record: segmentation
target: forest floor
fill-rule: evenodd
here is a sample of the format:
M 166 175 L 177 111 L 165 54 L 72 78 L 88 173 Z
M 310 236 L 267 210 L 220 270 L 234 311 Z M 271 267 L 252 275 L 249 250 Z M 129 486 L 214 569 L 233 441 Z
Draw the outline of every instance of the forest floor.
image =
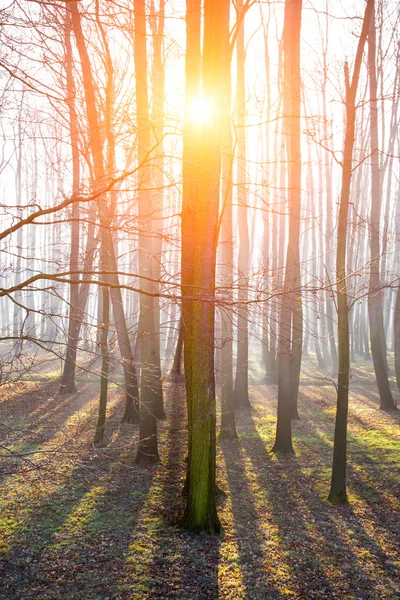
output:
M 388 414 L 379 410 L 371 363 L 353 365 L 349 422 L 348 506 L 331 506 L 326 499 L 329 490 L 335 410 L 335 389 L 332 382 L 308 364 L 302 377 L 299 404 L 300 421 L 294 423 L 295 458 L 279 458 L 269 453 L 275 434 L 276 386 L 264 384 L 259 367 L 253 371 L 250 394 L 252 410 L 237 412 L 238 440 L 218 442 L 218 485 L 227 493 L 218 506 L 223 530 L 222 536 L 192 535 L 181 530 L 176 524 L 182 505 L 186 439 L 183 381 L 165 381 L 167 420 L 159 424 L 161 464 L 147 469 L 134 464 L 138 433 L 136 426 L 120 424 L 124 397 L 119 386 L 111 385 L 105 447 L 96 449 L 91 445 L 97 413 L 98 385 L 89 373 L 78 376 L 79 391 L 71 396 L 57 396 L 59 371 L 50 363 L 44 368 L 0 389 L 1 452 L 0 507 L 0 596 L 1 600 L 190 599 L 376 599 L 400 599 L 400 411 Z

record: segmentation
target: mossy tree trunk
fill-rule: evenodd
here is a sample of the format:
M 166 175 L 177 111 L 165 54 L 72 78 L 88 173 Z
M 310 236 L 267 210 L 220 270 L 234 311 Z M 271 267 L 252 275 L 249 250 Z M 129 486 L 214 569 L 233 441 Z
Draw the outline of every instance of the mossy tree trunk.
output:
M 216 508 L 216 419 L 214 367 L 215 270 L 220 188 L 221 154 L 221 140 L 224 114 L 225 84 L 229 67 L 228 59 L 229 39 L 229 1 L 204 0 L 204 41 L 201 68 L 202 94 L 212 107 L 212 114 L 208 122 L 193 124 L 185 129 L 185 140 L 184 161 L 195 156 L 194 147 L 197 147 L 197 166 L 188 171 L 184 164 L 184 177 L 190 175 L 190 182 L 184 182 L 184 205 L 182 213 L 182 259 L 185 269 L 182 273 L 185 372 L 188 409 L 188 470 L 186 486 L 187 500 L 183 523 L 186 528 L 196 531 L 204 530 L 214 533 L 221 531 Z M 194 67 L 200 78 L 200 3 L 187 1 L 187 73 Z M 194 80 L 194 86 L 187 90 L 186 102 L 199 84 Z

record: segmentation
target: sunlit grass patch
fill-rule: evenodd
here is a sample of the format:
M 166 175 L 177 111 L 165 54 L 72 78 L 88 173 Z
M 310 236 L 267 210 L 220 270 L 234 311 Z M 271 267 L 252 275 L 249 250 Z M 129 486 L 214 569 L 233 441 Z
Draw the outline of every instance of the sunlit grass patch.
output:
M 24 531 L 31 528 L 33 515 L 37 514 L 38 508 L 45 506 L 49 497 L 51 501 L 51 511 L 58 513 L 63 502 L 54 495 L 58 490 L 62 490 L 66 480 L 72 476 L 76 467 L 75 463 L 82 451 L 82 437 L 88 434 L 92 430 L 94 423 L 93 410 L 97 403 L 97 398 L 92 396 L 83 407 L 72 412 L 50 438 L 41 443 L 36 444 L 26 441 L 24 437 L 18 438 L 8 443 L 11 458 L 9 462 L 10 474 L 6 476 L 2 482 L 0 500 L 0 514 L 6 515 L 5 520 L 0 523 L 0 534 L 3 539 L 3 551 L 9 550 L 17 544 Z M 76 491 L 79 487 L 72 485 L 72 489 Z M 17 468 L 12 472 L 15 462 Z M 46 518 L 44 524 L 46 530 Z
M 337 415 L 336 414 L 336 407 L 330 407 L 323 410 L 324 414 L 329 417 Z
M 21 375 L 20 380 L 25 381 L 33 383 L 46 383 L 55 382 L 60 380 L 61 374 L 60 368 L 52 370 L 36 372 L 34 371 L 30 371 Z

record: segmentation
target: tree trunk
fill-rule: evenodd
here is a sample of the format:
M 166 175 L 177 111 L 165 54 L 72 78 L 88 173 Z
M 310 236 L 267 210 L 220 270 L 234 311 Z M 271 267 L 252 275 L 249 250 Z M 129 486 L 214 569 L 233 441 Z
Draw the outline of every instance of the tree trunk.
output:
M 373 7 L 373 0 L 368 0 L 361 33 L 358 44 L 352 80 L 350 85 L 348 62 L 345 63 L 346 108 L 346 126 L 343 155 L 341 192 L 340 197 L 338 221 L 338 231 L 336 263 L 338 321 L 338 372 L 337 407 L 335 425 L 333 461 L 331 484 L 328 500 L 334 504 L 340 504 L 347 503 L 346 478 L 347 446 L 347 422 L 350 364 L 349 341 L 349 312 L 347 294 L 346 260 L 348 211 L 349 206 L 352 169 L 352 164 L 355 133 L 356 108 L 355 103 L 363 52 L 368 33 L 368 29 Z
M 71 19 L 69 11 L 66 10 L 64 40 L 66 51 L 65 62 L 67 93 L 67 99 L 72 160 L 72 193 L 75 197 L 79 192 L 80 178 L 79 140 L 78 121 L 75 106 L 75 83 L 73 71 L 73 58 L 71 40 Z M 68 394 L 76 392 L 75 375 L 79 329 L 79 275 L 75 281 L 70 284 L 70 295 L 68 329 L 67 347 L 60 389 L 61 393 Z M 79 264 L 79 204 L 75 201 L 72 208 L 70 263 L 70 270 L 77 272 Z
M 300 375 L 302 343 L 302 314 L 301 295 L 295 291 L 300 284 L 300 265 L 299 248 L 301 193 L 300 105 L 300 89 L 301 85 L 300 68 L 300 41 L 302 0 L 286 0 L 285 7 L 283 40 L 284 58 L 284 115 L 290 115 L 286 119 L 285 132 L 288 162 L 288 189 L 289 231 L 284 286 L 285 296 L 281 306 L 279 341 L 278 408 L 276 436 L 274 445 L 271 451 L 286 454 L 293 454 L 291 423 L 292 418 L 297 415 L 297 399 Z
M 188 271 L 182 272 L 182 282 L 186 384 L 188 408 L 188 437 L 189 449 L 187 483 L 187 502 L 183 521 L 186 528 L 197 531 L 220 532 L 220 525 L 216 509 L 216 418 L 214 372 L 215 271 L 220 185 L 221 155 L 221 140 L 224 114 L 225 84 L 229 70 L 228 53 L 229 41 L 229 1 L 225 0 L 217 3 L 212 0 L 204 0 L 204 47 L 202 61 L 202 93 L 213 108 L 209 121 L 189 126 L 185 122 L 184 159 L 194 156 L 191 145 L 196 144 L 198 151 L 197 172 L 189 174 L 197 175 L 197 181 L 191 179 L 189 191 L 184 179 L 183 190 L 192 193 L 183 197 L 182 220 L 182 260 L 192 257 L 191 279 L 187 279 Z M 200 38 L 200 3 L 187 0 L 187 40 L 186 73 L 194 68 L 199 80 Z M 194 87 L 188 87 L 187 102 Z M 184 248 L 192 236 L 194 244 Z M 189 175 L 184 162 L 184 177 Z M 189 219 L 183 214 L 189 211 Z M 194 89 L 199 86 L 195 79 Z M 188 230 L 189 223 L 193 226 Z
M 370 329 L 371 350 L 378 389 L 380 397 L 380 408 L 387 411 L 396 409 L 393 399 L 388 378 L 386 360 L 386 344 L 383 323 L 383 316 L 382 297 L 380 289 L 380 242 L 379 238 L 380 220 L 381 194 L 379 163 L 378 114 L 376 67 L 376 46 L 375 13 L 373 7 L 368 34 L 368 64 L 370 99 L 370 119 L 371 129 L 370 133 L 371 171 L 371 199 L 370 232 L 371 266 L 369 286 L 369 299 L 368 306 Z
M 94 440 L 94 444 L 99 445 L 103 443 L 106 418 L 108 387 L 108 381 L 110 362 L 110 358 L 108 348 L 109 318 L 109 289 L 106 287 L 102 287 L 102 312 L 101 335 L 101 353 L 102 359 L 100 387 L 99 411 Z
M 163 59 L 164 29 L 164 18 L 165 0 L 160 0 L 158 15 L 153 14 L 151 19 L 154 54 L 152 69 L 152 83 L 153 111 L 152 123 L 154 127 L 154 142 L 156 146 L 155 153 L 153 179 L 154 191 L 152 195 L 152 228 L 154 232 L 153 239 L 152 276 L 154 281 L 152 286 L 154 295 L 152 299 L 153 323 L 153 335 L 151 340 L 152 348 L 154 380 L 153 385 L 153 392 L 155 396 L 155 413 L 158 419 L 165 418 L 163 395 L 160 344 L 161 340 L 160 331 L 160 299 L 158 295 L 160 288 L 159 281 L 161 277 L 162 253 L 163 215 L 164 171 L 164 153 L 163 138 L 164 128 L 163 124 L 164 114 L 164 85 L 165 75 Z
M 147 74 L 146 13 L 144 0 L 134 0 L 135 39 L 134 44 L 134 51 L 136 94 L 137 133 L 139 164 L 144 163 L 139 172 L 138 195 L 138 204 L 140 228 L 139 233 L 139 268 L 140 274 L 145 277 L 141 280 L 141 287 L 150 294 L 140 293 L 139 333 L 141 341 L 141 366 L 140 387 L 141 395 L 139 444 L 136 458 L 137 462 L 153 463 L 159 461 L 157 437 L 157 423 L 156 412 L 158 383 L 156 379 L 158 375 L 154 359 L 154 303 L 151 295 L 153 291 L 152 283 L 146 279 L 152 273 L 153 247 L 153 240 L 146 229 L 151 219 L 152 210 L 151 173 L 150 168 L 145 162 L 151 146 L 150 137 L 149 108 Z
M 244 18 L 240 25 L 237 40 L 237 86 L 236 99 L 237 121 L 236 126 L 237 134 L 237 182 L 238 206 L 237 210 L 239 241 L 238 264 L 238 297 L 239 303 L 237 325 L 237 350 L 236 373 L 234 392 L 234 406 L 243 408 L 250 407 L 248 392 L 248 319 L 249 315 L 248 306 L 249 246 L 247 197 L 246 126 L 245 57 L 245 43 Z M 243 0 L 239 0 L 235 3 L 239 15 L 243 10 Z
M 182 314 L 179 321 L 179 330 L 177 342 L 174 356 L 173 365 L 171 371 L 171 375 L 176 376 L 181 375 L 181 366 L 182 360 L 183 342 L 184 338 Z
M 227 86 L 226 113 L 224 124 L 224 133 L 222 159 L 222 215 L 219 241 L 221 249 L 221 283 L 227 303 L 233 302 L 233 264 L 234 260 L 233 251 L 232 202 L 232 177 L 233 155 L 233 144 L 230 117 L 231 93 L 230 77 Z M 221 415 L 220 438 L 232 439 L 237 438 L 234 407 L 233 366 L 233 313 L 229 304 L 221 308 L 221 340 L 222 344 L 221 355 Z
M 119 286 L 119 279 L 117 273 L 117 266 L 110 224 L 102 222 L 101 227 L 101 235 L 108 261 L 108 269 L 110 273 L 108 280 L 112 285 L 110 292 L 113 308 L 114 319 L 119 346 L 122 357 L 126 388 L 126 404 L 122 422 L 135 423 L 139 422 L 139 395 L 133 356 L 128 333 L 123 306 L 121 290 Z M 70 0 L 69 7 L 71 11 L 72 24 L 81 63 L 90 141 L 97 190 L 101 190 L 106 182 L 106 177 L 103 160 L 99 121 L 95 100 L 96 96 L 92 70 L 81 25 L 80 15 L 77 0 Z M 98 202 L 100 206 L 105 200 L 102 196 Z M 103 210 L 98 213 L 105 215 L 107 211 Z M 111 215 L 114 208 L 111 206 Z
M 338 361 L 334 327 L 333 298 L 333 289 L 331 292 L 331 284 L 334 274 L 332 244 L 334 235 L 333 228 L 332 171 L 332 159 L 329 151 L 325 149 L 324 156 L 324 163 L 326 183 L 326 224 L 325 247 L 326 271 L 327 270 L 329 291 L 326 296 L 327 320 L 329 339 L 331 363 L 328 370 L 332 372 L 337 368 Z M 322 98 L 324 123 L 323 130 L 325 141 L 329 140 L 326 89 L 328 78 L 327 51 L 327 47 L 325 47 L 323 55 L 323 73 Z M 326 17 L 326 44 L 328 44 L 328 14 Z
M 400 390 L 400 286 L 397 290 L 395 307 L 394 314 L 393 324 L 394 332 L 394 349 L 395 367 L 396 381 L 399 392 Z

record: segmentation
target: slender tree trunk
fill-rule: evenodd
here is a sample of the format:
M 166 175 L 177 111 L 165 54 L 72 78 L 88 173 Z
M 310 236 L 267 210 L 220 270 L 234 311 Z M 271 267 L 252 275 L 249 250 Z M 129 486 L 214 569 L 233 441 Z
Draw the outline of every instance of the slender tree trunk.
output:
M 271 118 L 271 100 L 269 39 L 270 35 L 270 15 L 269 13 L 268 21 L 264 26 L 264 30 L 263 35 L 264 39 L 265 61 L 266 91 L 266 100 L 267 104 L 266 113 L 266 125 L 265 130 L 261 130 L 265 138 L 265 166 L 266 172 L 265 177 L 268 185 L 263 188 L 264 197 L 263 202 L 263 262 L 265 286 L 266 290 L 271 290 L 274 257 L 270 257 L 270 246 L 272 255 L 273 242 L 270 244 L 271 235 L 270 231 L 273 227 L 270 221 L 275 219 L 273 215 L 270 219 L 270 210 L 272 195 L 269 187 L 272 176 L 272 172 L 270 164 L 270 147 L 271 125 L 269 122 Z M 262 318 L 262 332 L 263 337 L 262 342 L 263 361 L 267 380 L 272 377 L 276 369 L 276 349 L 273 320 L 273 302 L 269 301 L 264 302 Z
M 181 365 L 182 361 L 183 341 L 184 340 L 183 321 L 182 314 L 179 321 L 179 330 L 176 347 L 174 356 L 173 365 L 171 371 L 171 375 L 176 376 L 181 375 Z
M 72 193 L 74 197 L 79 193 L 80 177 L 79 141 L 78 122 L 75 106 L 75 83 L 73 71 L 73 58 L 71 40 L 71 19 L 69 11 L 66 11 L 66 15 L 64 39 L 66 51 L 65 62 L 67 89 L 67 99 L 72 160 Z M 60 389 L 61 393 L 69 394 L 76 393 L 75 374 L 79 329 L 79 276 L 76 281 L 72 282 L 70 286 L 70 296 L 68 330 L 67 347 Z M 79 264 L 79 205 L 76 201 L 72 206 L 70 265 L 70 270 L 77 272 Z
M 149 108 L 147 77 L 147 56 L 145 0 L 134 0 L 135 35 L 134 50 L 136 93 L 136 108 L 138 128 L 137 132 L 139 163 L 144 163 L 139 172 L 138 197 L 139 220 L 140 224 L 139 241 L 139 270 L 141 275 L 148 277 L 152 271 L 153 249 L 153 241 L 146 228 L 151 219 L 152 208 L 151 177 L 150 168 L 144 162 L 151 146 L 150 137 Z M 141 293 L 140 300 L 139 333 L 141 340 L 141 370 L 140 385 L 141 395 L 139 444 L 136 458 L 137 462 L 153 463 L 159 461 L 157 438 L 157 420 L 156 415 L 158 382 L 156 385 L 157 372 L 154 360 L 154 304 L 152 296 Z M 151 295 L 153 291 L 152 282 L 142 279 L 141 287 Z
M 160 0 L 158 15 L 153 14 L 151 20 L 154 54 L 153 58 L 152 77 L 153 114 L 152 121 L 154 125 L 154 141 L 156 146 L 155 153 L 153 181 L 155 190 L 152 196 L 152 228 L 155 232 L 153 236 L 152 275 L 154 281 L 152 286 L 154 295 L 152 300 L 153 322 L 153 336 L 151 340 L 152 344 L 154 381 L 153 382 L 153 391 L 155 395 L 155 413 L 158 419 L 165 418 L 163 395 L 161 362 L 160 345 L 161 340 L 160 331 L 160 299 L 158 295 L 160 288 L 159 281 L 161 277 L 162 251 L 163 216 L 164 170 L 163 122 L 164 116 L 164 84 L 165 74 L 163 60 L 164 28 L 164 18 L 165 0 Z
M 98 445 L 103 443 L 106 418 L 107 401 L 108 391 L 108 382 L 110 363 L 110 357 L 108 347 L 109 321 L 109 290 L 106 286 L 101 289 L 103 298 L 102 303 L 101 343 L 101 353 L 102 359 L 100 387 L 99 411 L 94 440 L 94 444 Z
M 395 367 L 396 381 L 399 392 L 400 390 L 400 286 L 397 290 L 395 307 L 394 314 L 393 324 L 394 330 L 394 347 Z
M 334 235 L 333 228 L 332 171 L 332 159 L 328 150 L 324 151 L 324 164 L 326 184 L 326 226 L 325 247 L 326 269 L 329 280 L 328 283 L 330 289 L 331 281 L 334 275 L 334 269 L 332 257 L 333 239 Z M 333 289 L 327 295 L 327 300 L 326 304 L 327 310 L 327 321 L 329 337 L 330 353 L 331 360 L 330 371 L 334 371 L 337 367 L 338 361 L 334 327 L 333 299 Z M 328 139 L 328 119 L 326 93 L 326 89 L 328 78 L 327 51 L 327 47 L 325 47 L 323 55 L 323 74 L 322 99 L 324 124 L 323 128 L 325 144 Z M 327 10 L 326 23 L 326 45 L 328 42 L 328 12 Z
M 379 238 L 380 220 L 381 191 L 379 165 L 378 114 L 376 67 L 376 45 L 375 14 L 373 8 L 369 26 L 368 41 L 368 62 L 370 97 L 370 117 L 371 129 L 370 133 L 371 169 L 371 199 L 370 232 L 371 266 L 369 286 L 369 301 L 368 306 L 370 329 L 371 350 L 376 378 L 380 397 L 380 408 L 384 410 L 395 410 L 396 406 L 393 400 L 387 373 L 386 362 L 386 345 L 383 318 L 382 295 L 380 289 L 380 243 Z
M 139 421 L 139 395 L 133 356 L 128 333 L 123 306 L 121 290 L 119 286 L 119 279 L 117 273 L 117 265 L 110 223 L 101 223 L 101 235 L 104 248 L 108 258 L 109 283 L 114 284 L 110 288 L 110 292 L 113 308 L 114 319 L 120 351 L 122 356 L 126 387 L 126 404 L 122 422 L 136 423 Z M 77 0 L 71 0 L 68 6 L 71 11 L 72 25 L 81 62 L 83 80 L 90 141 L 93 160 L 96 188 L 100 191 L 106 182 L 106 177 L 102 153 L 102 142 L 100 134 L 99 119 L 95 100 L 96 96 L 92 70 L 81 25 L 81 20 Z M 99 204 L 105 202 L 104 198 L 100 198 Z M 107 211 L 99 211 L 100 215 Z
M 283 40 L 284 56 L 284 110 L 286 125 L 285 129 L 288 163 L 289 230 L 284 287 L 284 291 L 287 295 L 282 303 L 280 316 L 278 392 L 278 416 L 275 442 L 272 451 L 287 454 L 293 454 L 291 423 L 292 418 L 297 415 L 297 399 L 300 375 L 302 343 L 302 320 L 301 295 L 295 290 L 300 284 L 300 263 L 299 248 L 301 193 L 300 107 L 300 89 L 301 85 L 300 68 L 300 41 L 302 0 L 286 0 L 285 7 Z
M 226 114 L 225 118 L 222 160 L 222 215 L 219 241 L 221 248 L 221 283 L 227 303 L 233 302 L 233 265 L 234 261 L 233 250 L 232 203 L 232 177 L 233 155 L 233 144 L 230 117 L 231 91 L 230 76 L 227 85 Z M 233 367 L 233 312 L 227 304 L 221 310 L 221 340 L 222 344 L 221 355 L 221 419 L 220 438 L 232 439 L 237 438 L 234 407 Z
M 22 132 L 23 120 L 22 113 L 23 109 L 24 91 L 22 93 L 19 110 L 18 121 L 18 131 L 16 143 L 17 147 L 16 152 L 15 189 L 16 196 L 17 212 L 19 218 L 22 218 L 22 192 L 23 188 L 22 183 L 23 143 Z M 20 308 L 17 303 L 21 303 L 21 291 L 17 291 L 15 294 L 16 303 L 14 303 L 13 312 L 13 334 L 14 340 L 13 355 L 16 357 L 20 356 L 22 349 L 22 313 Z M 17 232 L 16 237 L 17 254 L 16 259 L 14 281 L 14 285 L 19 285 L 21 280 L 21 273 L 22 269 L 21 258 L 23 238 L 23 232 L 21 227 Z
M 346 260 L 348 211 L 349 207 L 355 133 L 356 109 L 355 102 L 363 53 L 368 33 L 369 22 L 373 8 L 373 0 L 368 0 L 361 33 L 358 44 L 352 80 L 350 84 L 348 62 L 345 63 L 346 109 L 346 126 L 343 155 L 342 178 L 337 231 L 338 231 L 336 263 L 338 322 L 338 372 L 337 405 L 334 440 L 334 447 L 331 486 L 328 499 L 331 503 L 338 504 L 347 503 L 346 478 L 347 446 L 347 424 L 350 364 L 349 341 L 349 312 L 347 294 Z
M 249 248 L 247 193 L 246 132 L 246 102 L 245 79 L 245 36 L 243 19 L 240 25 L 237 40 L 237 86 L 236 99 L 237 121 L 237 174 L 238 206 L 237 210 L 239 241 L 238 264 L 238 284 L 239 288 L 238 297 L 239 303 L 237 325 L 237 351 L 236 374 L 234 390 L 234 402 L 236 407 L 250 407 L 248 392 L 248 326 L 249 312 L 248 308 Z M 243 0 L 239 0 L 235 4 L 239 15 L 243 10 Z

